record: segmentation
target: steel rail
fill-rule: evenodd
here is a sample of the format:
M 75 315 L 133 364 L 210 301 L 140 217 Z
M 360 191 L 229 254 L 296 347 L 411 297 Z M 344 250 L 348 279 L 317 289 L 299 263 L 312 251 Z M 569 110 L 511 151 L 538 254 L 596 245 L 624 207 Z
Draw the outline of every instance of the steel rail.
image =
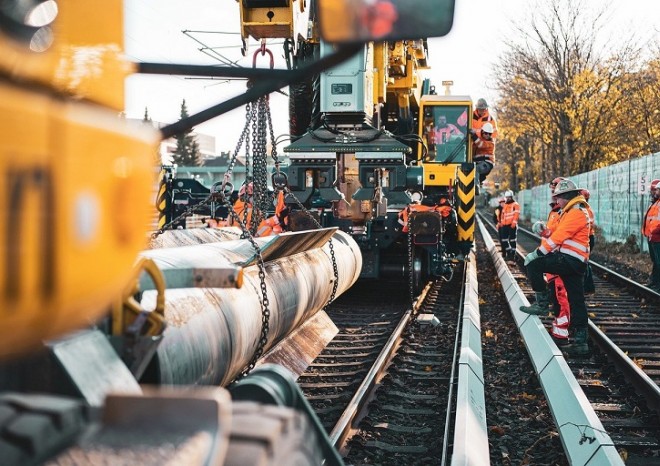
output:
M 575 378 L 561 352 L 554 343 L 538 317 L 519 312 L 520 305 L 530 305 L 516 280 L 498 251 L 494 242 L 486 228 L 485 221 L 494 229 L 492 223 L 479 214 L 477 218 L 477 222 L 488 251 L 493 259 L 514 320 L 518 328 L 545 396 L 559 433 L 567 458 L 572 465 L 616 465 L 620 466 L 624 464 L 616 449 L 610 436 L 605 430 L 594 409 Z M 586 442 L 581 441 L 580 434 L 589 433 L 593 440 Z
M 330 440 L 337 450 L 340 450 L 351 431 L 353 427 L 353 423 L 359 413 L 366 404 L 385 368 L 391 359 L 399 343 L 401 336 L 411 319 L 413 312 L 418 310 L 423 302 L 426 295 L 432 286 L 430 282 L 424 289 L 414 304 L 412 310 L 406 311 L 364 379 L 358 388 L 355 394 L 330 433 Z
M 589 318 L 588 323 L 590 336 L 592 340 L 618 369 L 624 374 L 626 378 L 635 388 L 638 393 L 645 398 L 649 408 L 656 411 L 660 411 L 660 387 L 641 369 L 630 358 L 627 354 L 623 351 L 607 336 Z M 615 272 L 608 268 L 594 262 L 590 261 L 591 265 L 623 282 L 628 286 L 635 288 L 639 291 L 660 296 L 660 294 L 634 281 Z M 540 236 L 536 235 L 532 232 L 525 229 L 521 229 L 525 234 L 540 239 Z M 519 253 L 523 256 L 522 249 L 522 245 Z

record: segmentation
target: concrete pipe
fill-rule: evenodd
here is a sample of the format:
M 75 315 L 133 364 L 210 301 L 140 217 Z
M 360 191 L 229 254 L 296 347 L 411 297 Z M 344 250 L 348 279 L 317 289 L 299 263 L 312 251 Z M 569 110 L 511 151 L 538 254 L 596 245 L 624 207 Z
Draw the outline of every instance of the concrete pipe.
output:
M 152 258 L 160 267 L 206 267 L 230 262 L 244 267 L 243 284 L 241 289 L 219 288 L 191 288 L 167 290 L 165 313 L 168 328 L 152 362 L 141 380 L 142 383 L 183 385 L 183 384 L 226 385 L 237 376 L 250 361 L 257 348 L 262 326 L 261 287 L 253 249 L 247 240 L 237 240 L 210 244 L 168 248 L 145 251 L 143 255 Z M 362 260 L 359 248 L 350 236 L 340 231 L 326 229 L 306 232 L 289 233 L 258 239 L 264 257 L 270 316 L 269 330 L 265 352 L 325 306 L 331 294 L 334 278 L 333 267 L 327 239 L 332 236 L 338 272 L 337 296 L 350 288 L 360 275 Z M 147 310 L 155 306 L 155 291 L 145 291 L 142 303 Z

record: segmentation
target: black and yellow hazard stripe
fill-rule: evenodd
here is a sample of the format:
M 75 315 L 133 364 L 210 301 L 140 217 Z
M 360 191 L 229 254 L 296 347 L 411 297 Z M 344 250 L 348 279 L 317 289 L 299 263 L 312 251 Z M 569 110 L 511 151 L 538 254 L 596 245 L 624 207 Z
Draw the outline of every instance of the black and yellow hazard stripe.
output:
M 169 182 L 168 183 L 169 175 L 169 171 L 165 169 L 162 169 L 159 175 L 159 184 L 156 202 L 156 208 L 158 212 L 158 229 L 162 228 L 169 221 L 168 216 L 169 210 L 169 194 L 168 190 Z
M 475 179 L 476 169 L 474 163 L 463 163 L 457 171 L 457 184 L 456 188 L 457 200 L 457 219 L 458 241 L 474 241 L 475 219 L 476 208 L 475 201 Z

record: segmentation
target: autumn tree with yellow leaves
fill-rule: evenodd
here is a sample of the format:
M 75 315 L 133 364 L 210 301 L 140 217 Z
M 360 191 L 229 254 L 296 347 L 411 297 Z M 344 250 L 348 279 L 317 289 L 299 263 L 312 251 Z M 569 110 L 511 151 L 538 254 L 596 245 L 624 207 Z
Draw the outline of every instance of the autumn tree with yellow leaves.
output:
M 547 182 L 555 176 L 568 176 L 611 164 L 618 161 L 660 150 L 660 131 L 656 122 L 660 112 L 655 109 L 660 101 L 660 54 L 656 50 L 655 59 L 643 59 L 648 46 L 642 47 L 631 37 L 626 39 L 624 33 L 614 41 L 604 35 L 606 8 L 596 11 L 586 7 L 584 1 L 566 0 L 549 0 L 533 11 L 529 24 L 515 26 L 517 41 L 507 41 L 507 50 L 496 66 L 495 77 L 500 97 L 496 106 L 500 131 L 497 149 L 498 168 L 495 176 L 508 182 L 510 188 L 519 189 Z

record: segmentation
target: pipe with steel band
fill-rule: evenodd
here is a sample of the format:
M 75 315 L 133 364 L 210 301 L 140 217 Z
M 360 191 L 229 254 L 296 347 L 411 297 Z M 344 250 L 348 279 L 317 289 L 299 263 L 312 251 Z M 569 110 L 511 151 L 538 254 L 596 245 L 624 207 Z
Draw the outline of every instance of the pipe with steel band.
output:
M 216 243 L 150 250 L 142 254 L 151 258 L 161 267 L 207 267 L 232 263 L 244 266 L 243 285 L 240 289 L 224 288 L 191 288 L 166 290 L 165 318 L 168 325 L 156 355 L 140 381 L 140 383 L 181 385 L 185 384 L 226 385 L 238 375 L 249 362 L 257 348 L 262 325 L 261 287 L 253 249 L 246 239 Z M 334 277 L 333 266 L 327 239 L 332 236 L 338 272 L 337 296 L 346 291 L 359 277 L 362 265 L 362 257 L 358 246 L 349 235 L 340 231 L 327 229 L 307 232 L 288 233 L 266 238 L 258 238 L 265 263 L 270 320 L 266 351 L 324 307 L 331 295 Z M 155 292 L 144 291 L 142 305 L 148 309 L 155 304 Z

